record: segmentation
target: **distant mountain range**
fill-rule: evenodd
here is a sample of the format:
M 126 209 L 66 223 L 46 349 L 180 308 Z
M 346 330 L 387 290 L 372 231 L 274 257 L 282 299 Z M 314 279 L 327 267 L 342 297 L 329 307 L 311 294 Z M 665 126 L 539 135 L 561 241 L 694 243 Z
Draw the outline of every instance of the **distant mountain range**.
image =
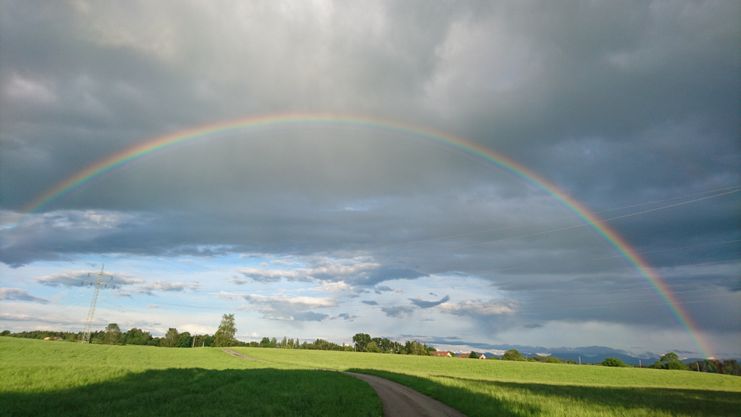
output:
M 491 345 L 487 349 L 475 350 L 480 351 L 490 358 L 502 356 L 506 350 L 515 349 L 529 357 L 540 356 L 554 356 L 564 360 L 570 360 L 575 362 L 590 363 L 599 363 L 608 358 L 616 358 L 621 360 L 627 364 L 649 366 L 659 359 L 660 355 L 655 353 L 649 352 L 642 354 L 633 354 L 629 352 L 617 349 L 601 346 L 594 346 L 567 348 L 567 347 L 552 348 L 517 345 Z
M 661 354 L 649 352 L 641 354 L 636 354 L 621 350 L 602 346 L 593 346 L 569 348 L 565 347 L 552 348 L 518 345 L 487 345 L 485 349 L 473 347 L 475 351 L 482 353 L 489 358 L 500 358 L 506 350 L 515 349 L 528 357 L 543 356 L 554 356 L 563 360 L 570 360 L 578 363 L 589 364 L 600 363 L 607 358 L 616 358 L 621 360 L 627 364 L 636 366 L 641 365 L 645 367 L 653 364 L 660 358 Z M 685 357 L 681 361 L 688 364 L 703 360 L 703 358 L 691 357 Z M 453 352 L 457 353 L 468 352 L 454 349 Z M 677 353 L 682 357 L 682 352 Z

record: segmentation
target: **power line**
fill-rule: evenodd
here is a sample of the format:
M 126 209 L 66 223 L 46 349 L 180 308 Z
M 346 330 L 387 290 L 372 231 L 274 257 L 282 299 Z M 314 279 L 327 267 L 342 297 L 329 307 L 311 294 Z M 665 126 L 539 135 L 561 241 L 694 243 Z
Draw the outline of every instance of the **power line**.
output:
M 637 251 L 635 252 L 642 256 L 648 254 L 677 251 L 678 252 L 699 247 L 703 247 L 720 246 L 737 243 L 741 242 L 741 240 L 723 240 L 721 241 L 705 242 L 700 244 L 671 248 L 660 249 L 648 251 Z M 715 259 L 711 261 L 703 262 L 679 264 L 674 266 L 693 266 L 711 264 L 715 264 L 739 259 L 735 256 L 731 258 Z M 522 263 L 514 264 L 495 269 L 499 272 L 515 270 L 525 267 L 532 266 L 531 262 L 524 262 Z M 624 256 L 617 254 L 612 255 L 588 258 L 580 258 L 581 261 L 593 261 L 619 259 Z
M 740 187 L 736 186 L 734 187 L 724 187 L 702 192 L 694 193 L 689 195 L 697 195 L 699 194 L 703 196 L 666 205 L 624 214 L 600 219 L 603 223 L 637 216 L 690 204 L 710 199 L 724 196 L 736 193 L 741 191 Z M 501 232 L 511 230 L 518 230 L 517 226 L 492 229 L 482 229 L 471 231 L 445 235 L 429 237 L 411 240 L 391 242 L 381 246 L 390 247 L 429 242 L 450 240 L 461 237 Z M 542 231 L 478 241 L 464 244 L 464 247 L 483 245 L 494 241 L 498 241 L 506 239 L 516 239 L 539 236 L 564 231 L 575 229 L 584 228 L 590 225 L 583 223 L 579 223 L 555 228 Z M 678 200 L 682 197 L 676 197 L 669 199 L 649 202 L 620 207 L 603 211 L 604 212 L 621 210 L 627 208 L 637 207 L 646 205 Z M 713 192 L 709 195 L 702 195 L 702 194 Z

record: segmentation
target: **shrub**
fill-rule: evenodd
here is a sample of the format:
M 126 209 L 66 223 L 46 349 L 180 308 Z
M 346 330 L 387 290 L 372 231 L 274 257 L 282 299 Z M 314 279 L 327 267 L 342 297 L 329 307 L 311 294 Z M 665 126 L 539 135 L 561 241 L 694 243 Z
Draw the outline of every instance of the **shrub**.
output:
M 627 365 L 621 360 L 617 358 L 613 358 L 611 357 L 604 360 L 603 360 L 601 364 L 602 366 L 615 367 L 626 367 Z

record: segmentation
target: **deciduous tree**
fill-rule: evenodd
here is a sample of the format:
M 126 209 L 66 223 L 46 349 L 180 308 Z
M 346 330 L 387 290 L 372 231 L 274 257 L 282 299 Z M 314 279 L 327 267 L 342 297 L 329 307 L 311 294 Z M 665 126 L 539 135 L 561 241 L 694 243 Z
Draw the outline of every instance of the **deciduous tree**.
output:
M 370 335 L 365 333 L 356 333 L 352 339 L 355 345 L 355 351 L 366 352 L 367 346 L 372 340 Z
M 169 328 L 164 338 L 160 339 L 160 346 L 167 347 L 174 347 L 177 345 L 178 339 L 179 334 L 176 328 Z
M 214 336 L 213 346 L 219 347 L 232 346 L 236 345 L 237 342 L 235 336 L 236 330 L 234 314 L 224 314 L 220 324 Z
M 504 361 L 505 360 L 520 361 L 525 361 L 527 360 L 524 355 L 517 350 L 515 349 L 510 349 L 505 352 L 503 356 Z
M 657 362 L 652 365 L 653 368 L 664 369 L 687 370 L 688 366 L 681 362 L 677 354 L 673 352 L 669 352 L 662 356 Z
M 146 345 L 152 338 L 151 334 L 140 329 L 136 328 L 133 328 L 124 333 L 123 339 L 125 344 L 138 345 Z
M 122 342 L 121 331 L 117 323 L 111 323 L 106 326 L 105 333 L 103 339 L 103 343 L 108 344 L 119 344 Z

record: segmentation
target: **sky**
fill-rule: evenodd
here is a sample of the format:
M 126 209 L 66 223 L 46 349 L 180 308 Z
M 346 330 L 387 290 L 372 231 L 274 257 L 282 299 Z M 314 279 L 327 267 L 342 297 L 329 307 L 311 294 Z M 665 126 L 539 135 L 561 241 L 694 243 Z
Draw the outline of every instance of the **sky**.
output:
M 535 2 L 397 1 L 218 1 L 46 2 L 2 0 L 0 7 L 0 329 L 84 329 L 97 271 L 105 267 L 94 323 L 99 328 L 110 322 L 162 334 L 170 327 L 197 333 L 214 332 L 223 313 L 234 313 L 240 340 L 286 336 L 348 343 L 357 332 L 460 349 L 510 344 L 552 347 L 607 346 L 635 353 L 677 351 L 685 355 L 741 356 L 741 180 L 738 167 L 741 161 L 741 3 L 734 1 Z M 335 121 L 347 115 L 396 122 L 460 137 L 522 164 L 605 221 L 656 271 L 696 327 L 693 335 L 647 278 L 595 229 L 541 186 L 481 157 L 412 132 Z M 29 212 L 23 208 L 63 180 L 109 156 L 161 136 L 227 120 L 290 114 L 332 114 L 324 124 L 302 120 L 233 129 L 170 146 L 119 166 Z M 711 347 L 705 353 L 696 338 Z

